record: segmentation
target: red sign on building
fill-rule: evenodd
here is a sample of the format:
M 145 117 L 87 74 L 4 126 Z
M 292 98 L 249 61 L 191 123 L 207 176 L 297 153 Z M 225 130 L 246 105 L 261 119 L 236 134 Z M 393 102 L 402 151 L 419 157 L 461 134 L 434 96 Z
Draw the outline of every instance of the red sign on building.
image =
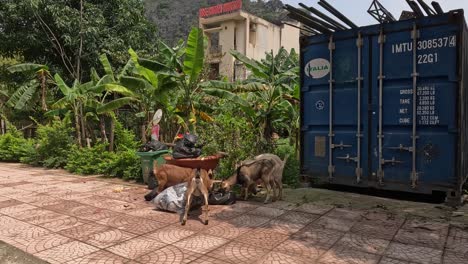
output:
M 221 14 L 228 13 L 239 10 L 242 8 L 242 0 L 237 0 L 235 1 L 230 2 L 223 4 L 221 4 L 214 6 L 206 8 L 203 8 L 199 10 L 199 17 L 204 18 Z

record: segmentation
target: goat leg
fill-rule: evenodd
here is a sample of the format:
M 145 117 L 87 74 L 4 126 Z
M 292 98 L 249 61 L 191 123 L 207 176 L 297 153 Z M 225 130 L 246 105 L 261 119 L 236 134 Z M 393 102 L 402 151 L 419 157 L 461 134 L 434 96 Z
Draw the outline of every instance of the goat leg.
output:
M 191 194 L 192 192 L 188 190 L 187 191 L 187 197 L 185 209 L 184 216 L 182 220 L 182 221 L 181 225 L 185 225 L 188 217 L 188 213 L 190 209 L 191 199 Z
M 208 225 L 209 219 L 208 220 L 209 214 L 208 216 L 209 211 L 208 196 L 208 190 L 205 189 L 203 192 L 203 194 L 205 202 L 204 208 L 202 209 L 204 216 L 204 224 L 207 225 Z
M 277 199 L 277 195 L 276 188 L 277 190 L 277 185 L 275 180 L 272 180 L 271 183 L 273 193 L 273 197 L 272 201 L 275 202 Z
M 268 181 L 264 181 L 264 183 L 266 190 L 267 194 L 266 192 L 266 198 L 264 202 L 264 204 L 266 204 L 270 201 L 270 197 L 271 189 L 270 182 Z

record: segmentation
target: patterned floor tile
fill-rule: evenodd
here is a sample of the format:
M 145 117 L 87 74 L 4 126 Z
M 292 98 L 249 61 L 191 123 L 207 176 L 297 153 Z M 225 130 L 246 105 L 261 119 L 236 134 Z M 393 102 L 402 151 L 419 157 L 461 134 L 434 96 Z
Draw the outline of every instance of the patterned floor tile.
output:
M 71 239 L 57 234 L 51 233 L 41 236 L 40 236 L 29 241 L 29 243 L 28 243 L 25 251 L 32 254 L 49 249 L 55 247 L 62 245 L 66 243 L 71 242 Z
M 180 217 L 178 214 L 174 213 L 159 211 L 152 208 L 145 208 L 141 209 L 133 210 L 126 212 L 126 214 L 129 215 L 140 217 L 147 219 L 156 221 L 170 224 L 179 222 L 180 221 Z
M 340 231 L 329 229 L 318 228 L 314 226 L 310 225 L 303 229 L 292 236 L 291 237 L 292 240 L 298 240 L 296 241 L 306 242 L 311 245 L 317 246 L 321 248 L 328 249 L 344 236 L 345 233 Z
M 228 239 L 232 239 L 236 238 L 242 234 L 246 232 L 251 231 L 251 228 L 239 228 L 227 223 L 222 223 L 222 224 L 212 227 L 208 228 L 208 229 L 203 231 L 202 233 L 208 235 L 225 238 Z
M 87 255 L 83 257 L 80 257 L 69 262 L 69 264 L 124 264 L 128 262 L 129 260 L 127 259 L 104 250 L 101 250 L 88 255 Z
M 408 219 L 401 228 L 403 229 L 410 230 L 415 230 L 413 229 L 432 232 L 437 232 L 443 234 L 448 234 L 449 228 L 449 224 L 445 223 L 430 221 L 422 219 Z
M 262 227 L 271 229 L 277 232 L 289 235 L 291 235 L 299 231 L 306 226 L 306 224 L 294 222 L 278 219 L 274 219 L 262 226 Z
M 327 251 L 322 246 L 318 246 L 311 240 L 302 240 L 290 239 L 280 244 L 271 251 L 274 252 L 279 252 L 288 255 L 302 258 L 310 260 L 310 263 L 314 263 L 318 258 Z
M 322 215 L 333 209 L 333 206 L 317 205 L 306 203 L 307 204 L 303 204 L 295 209 L 295 210 L 308 213 Z
M 141 263 L 149 264 L 154 263 L 174 264 L 185 263 L 190 263 L 196 259 L 201 257 L 202 255 L 194 252 L 186 251 L 188 250 L 183 250 L 175 246 L 169 245 L 148 254 L 142 256 L 135 260 Z
M 457 227 L 453 227 L 453 225 L 450 229 L 449 236 L 457 238 L 464 238 L 468 239 L 468 229 L 464 229 Z
M 0 208 L 4 208 L 8 207 L 15 206 L 23 204 L 22 202 L 14 199 L 7 198 L 7 200 L 0 201 Z
M 149 233 L 164 227 L 168 225 L 168 224 L 145 219 L 141 220 L 135 221 L 118 228 L 120 229 L 134 234 L 141 235 Z
M 402 244 L 400 243 L 392 242 L 386 252 L 385 255 L 389 257 L 397 259 L 401 259 L 415 262 L 420 263 L 430 264 L 435 263 L 441 263 L 442 259 L 442 250 L 437 250 L 433 248 L 424 247 L 409 245 Z
M 87 224 L 82 224 L 71 228 L 59 231 L 58 233 L 64 236 L 66 236 L 74 239 L 81 240 L 85 239 L 90 235 L 95 233 L 102 232 L 109 229 L 109 227 L 102 225 L 91 223 L 85 223 Z
M 154 252 L 163 247 L 167 245 L 160 242 L 149 238 L 143 237 L 138 237 L 114 246 L 107 248 L 107 250 L 113 253 L 129 259 L 136 259 L 141 256 L 148 254 L 146 253 Z
M 405 244 L 410 244 L 415 245 L 435 248 L 439 249 L 443 249 L 447 239 L 447 233 L 442 230 L 436 231 L 430 231 L 418 229 L 400 229 L 393 240 Z
M 319 259 L 319 263 L 340 264 L 376 264 L 379 262 L 380 256 L 373 254 L 357 251 L 357 250 L 344 247 L 333 247 L 325 254 Z
M 237 211 L 230 209 L 226 209 L 221 211 L 213 213 L 211 216 L 213 219 L 222 220 L 229 220 L 235 218 L 244 214 L 243 212 Z
M 92 253 L 98 251 L 98 248 L 76 241 L 71 242 L 67 243 L 42 251 L 37 254 L 38 257 L 47 261 L 53 264 L 56 263 L 70 263 L 74 259 L 78 258 L 83 257 Z
M 191 236 L 173 244 L 179 248 L 189 250 L 197 253 L 204 254 L 217 248 L 228 242 L 228 240 L 222 238 L 199 234 L 201 235 L 195 235 Z
M 317 227 L 329 229 L 332 229 L 345 232 L 349 231 L 351 228 L 355 223 L 353 220 L 334 218 L 323 216 L 319 218 L 319 219 L 312 223 L 312 225 Z
M 251 263 L 256 261 L 260 259 L 268 253 L 268 251 L 258 247 L 254 247 L 241 243 L 236 242 L 232 242 L 221 247 L 214 250 L 207 254 L 210 257 L 221 260 L 233 263 Z
M 86 222 L 80 221 L 78 218 L 74 217 L 63 217 L 41 224 L 42 228 L 43 227 L 54 232 L 58 232 L 67 229 L 85 224 L 86 224 Z
M 354 211 L 346 209 L 338 208 L 334 208 L 325 215 L 325 216 L 334 218 L 345 219 L 353 221 L 357 221 L 361 219 L 361 215 L 364 213 L 359 211 Z
M 248 212 L 249 214 L 254 215 L 265 217 L 270 217 L 272 218 L 277 217 L 285 213 L 285 211 L 280 209 L 265 207 L 262 206 Z
M 390 241 L 380 239 L 372 238 L 356 234 L 347 234 L 336 244 L 341 247 L 345 247 L 356 250 L 380 255 L 383 254 L 390 243 Z
M 22 229 L 21 232 L 11 237 L 14 241 L 22 245 L 27 245 L 33 240 L 37 238 L 51 233 L 46 229 L 34 226 L 30 226 L 29 228 Z
M 459 236 L 448 236 L 447 242 L 445 247 L 446 247 L 447 250 L 458 253 L 463 254 L 468 254 L 468 238 L 466 238 Z
M 468 253 L 463 254 L 446 250 L 444 253 L 443 258 L 443 264 L 464 264 L 468 263 Z
M 121 243 L 130 239 L 136 236 L 136 235 L 116 229 L 108 229 L 104 231 L 91 234 L 85 238 L 82 239 L 82 241 L 99 248 L 105 248 Z
M 234 240 L 241 243 L 251 244 L 249 245 L 261 247 L 265 249 L 269 249 L 270 250 L 274 248 L 279 244 L 288 239 L 289 236 L 283 233 L 276 232 L 270 229 L 259 228 L 251 232 L 247 232 Z
M 351 228 L 351 232 L 354 233 L 363 235 L 371 237 L 389 240 L 393 239 L 393 238 L 398 231 L 399 229 L 399 225 L 385 223 L 373 222 L 372 224 L 359 222 L 358 222 Z
M 403 260 L 399 260 L 387 257 L 383 257 L 379 263 L 380 264 L 418 264 L 414 262 L 405 261 Z
M 224 259 L 224 260 L 217 259 L 209 256 L 204 255 L 200 257 L 189 263 L 194 264 L 221 264 L 234 263 L 229 261 Z
M 312 263 L 309 259 L 305 259 L 291 256 L 277 252 L 270 252 L 270 253 L 263 257 L 255 263 L 258 264 L 307 264 Z
M 175 226 L 170 226 L 168 227 L 162 228 L 146 235 L 145 236 L 162 242 L 168 244 L 172 244 L 183 239 L 192 235 L 196 233 L 193 231 Z
M 278 217 L 277 219 L 300 224 L 308 224 L 312 222 L 320 217 L 320 215 L 311 214 L 297 211 L 290 211 Z
M 37 207 L 27 204 L 20 204 L 18 205 L 10 206 L 8 207 L 4 207 L 0 209 L 0 214 L 9 215 L 13 215 L 13 214 L 34 209 L 38 208 Z
M 270 220 L 269 218 L 265 217 L 256 216 L 245 214 L 230 220 L 227 222 L 237 227 L 257 227 L 266 223 Z

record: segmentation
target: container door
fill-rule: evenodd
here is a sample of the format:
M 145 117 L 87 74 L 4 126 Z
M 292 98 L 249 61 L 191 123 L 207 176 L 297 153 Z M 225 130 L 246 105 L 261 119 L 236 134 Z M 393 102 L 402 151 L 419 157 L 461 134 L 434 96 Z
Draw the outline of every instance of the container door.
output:
M 372 178 L 381 185 L 394 189 L 393 185 L 401 185 L 396 190 L 408 190 L 428 193 L 432 190 L 441 189 L 456 182 L 456 143 L 457 128 L 456 111 L 458 94 L 457 65 L 457 26 L 443 26 L 419 29 L 415 26 L 413 31 L 383 34 L 373 38 L 372 97 L 372 140 L 371 144 L 372 170 Z
M 361 37 L 351 39 L 341 40 L 328 39 L 320 44 L 311 45 L 303 51 L 304 76 L 302 87 L 302 149 L 303 168 L 310 176 L 334 183 L 348 184 L 359 183 L 366 179 L 367 175 L 367 155 L 367 137 L 363 131 L 367 131 L 367 114 L 368 92 L 363 88 L 367 86 L 367 75 L 369 62 L 368 55 L 368 41 L 363 41 Z

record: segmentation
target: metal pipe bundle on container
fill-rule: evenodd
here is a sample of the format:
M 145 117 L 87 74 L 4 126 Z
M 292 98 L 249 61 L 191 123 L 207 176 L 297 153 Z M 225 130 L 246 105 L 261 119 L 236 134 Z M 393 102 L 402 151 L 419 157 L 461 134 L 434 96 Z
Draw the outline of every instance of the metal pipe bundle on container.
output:
M 321 1 L 317 3 L 320 5 L 325 9 L 336 17 L 338 18 L 350 27 L 353 28 L 357 28 L 359 27 L 355 24 L 349 19 L 337 10 L 327 2 L 324 0 L 319 0 Z
M 299 3 L 300 6 L 306 9 L 320 18 L 335 26 L 336 28 L 340 30 L 344 30 L 348 28 L 337 21 L 333 19 L 316 9 L 312 7 L 307 6 L 302 3 Z

